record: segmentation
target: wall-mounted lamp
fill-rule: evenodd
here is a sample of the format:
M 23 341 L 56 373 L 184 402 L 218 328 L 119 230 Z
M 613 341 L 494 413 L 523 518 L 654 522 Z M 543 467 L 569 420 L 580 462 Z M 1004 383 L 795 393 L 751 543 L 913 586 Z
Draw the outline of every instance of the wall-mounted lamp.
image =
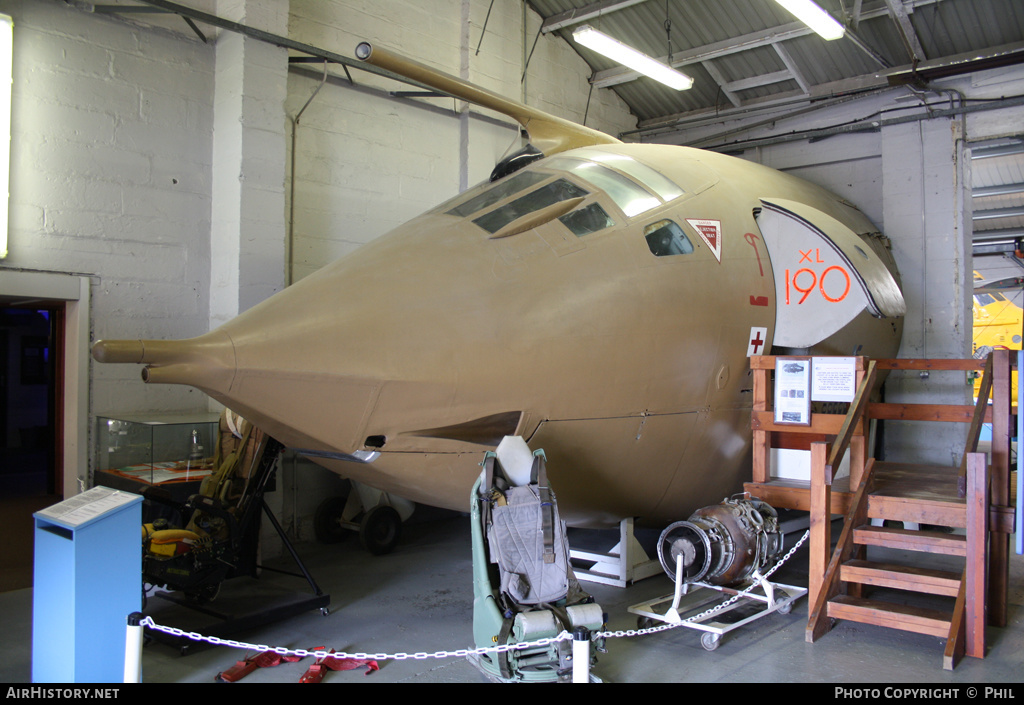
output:
M 582 25 L 573 31 L 574 40 L 578 43 L 606 56 L 611 59 L 677 90 L 685 90 L 691 88 L 693 84 L 692 78 L 609 36 L 586 25 Z
M 811 0 L 775 0 L 782 6 L 823 38 L 830 41 L 843 37 L 845 33 L 845 28 L 822 8 Z
M 0 14 L 0 259 L 6 258 L 8 249 L 8 215 L 10 160 L 10 131 L 13 66 L 13 22 L 10 16 Z

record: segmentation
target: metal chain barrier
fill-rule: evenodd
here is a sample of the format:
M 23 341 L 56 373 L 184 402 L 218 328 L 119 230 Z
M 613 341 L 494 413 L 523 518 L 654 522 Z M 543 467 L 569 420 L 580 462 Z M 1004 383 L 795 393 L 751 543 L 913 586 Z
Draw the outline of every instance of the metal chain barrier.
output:
M 420 660 L 448 658 L 462 658 L 490 653 L 500 653 L 535 647 L 549 646 L 559 642 L 573 640 L 571 632 L 563 631 L 555 637 L 539 639 L 535 641 L 459 650 L 409 653 L 368 653 L 326 652 L 322 650 L 293 649 L 248 643 L 190 632 L 181 629 L 156 624 L 151 617 L 147 616 L 140 620 L 139 624 L 175 637 L 183 637 L 196 641 L 259 652 L 271 652 L 282 655 L 292 655 L 302 658 L 310 656 L 320 659 L 328 657 L 341 659 L 346 658 L 362 660 Z M 679 627 L 686 623 L 705 618 L 725 608 L 758 587 L 760 583 L 754 583 L 722 603 L 678 623 L 661 625 L 645 629 L 618 631 L 592 632 L 591 639 L 631 637 L 645 635 Z M 785 563 L 809 537 L 809 530 L 762 578 L 766 579 Z
M 139 621 L 141 625 L 170 635 L 208 643 L 261 652 L 271 652 L 283 655 L 293 655 L 302 658 L 309 656 L 320 658 L 330 657 L 339 659 L 346 658 L 365 660 L 398 660 L 461 657 L 505 652 L 527 648 L 546 646 L 573 638 L 569 632 L 564 631 L 556 637 L 539 639 L 535 641 L 451 651 L 404 653 L 368 653 L 326 652 L 322 650 L 290 649 L 282 647 L 274 647 L 203 635 L 195 632 L 189 632 L 176 628 L 158 625 L 148 616 Z

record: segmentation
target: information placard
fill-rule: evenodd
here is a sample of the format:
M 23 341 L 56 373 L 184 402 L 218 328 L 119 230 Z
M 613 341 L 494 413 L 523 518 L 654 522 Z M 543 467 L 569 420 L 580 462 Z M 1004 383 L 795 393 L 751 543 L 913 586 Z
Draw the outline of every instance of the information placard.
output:
M 812 390 L 811 397 L 813 401 L 834 402 L 852 402 L 855 396 L 856 388 L 856 357 L 814 357 L 812 361 Z
M 777 357 L 776 361 L 774 405 L 774 419 L 776 423 L 802 425 L 810 425 L 811 377 L 811 357 Z
M 37 512 L 35 516 L 58 523 L 69 528 L 75 528 L 97 518 L 110 511 L 139 499 L 138 495 L 101 486 L 98 486 Z

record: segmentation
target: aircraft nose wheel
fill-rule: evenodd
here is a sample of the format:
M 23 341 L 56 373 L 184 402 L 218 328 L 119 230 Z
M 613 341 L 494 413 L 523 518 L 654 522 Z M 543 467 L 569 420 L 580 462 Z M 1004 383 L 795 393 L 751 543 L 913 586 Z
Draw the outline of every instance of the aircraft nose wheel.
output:
M 389 506 L 378 506 L 367 512 L 361 520 L 359 533 L 362 544 L 372 555 L 383 555 L 391 552 L 397 544 L 400 535 L 401 519 L 397 511 Z

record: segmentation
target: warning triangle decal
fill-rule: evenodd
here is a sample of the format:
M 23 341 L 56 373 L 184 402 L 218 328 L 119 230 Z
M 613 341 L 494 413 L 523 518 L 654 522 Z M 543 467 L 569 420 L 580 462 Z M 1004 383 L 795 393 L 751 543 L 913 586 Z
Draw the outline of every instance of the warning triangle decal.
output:
M 686 221 L 701 237 L 708 246 L 719 262 L 721 262 L 721 249 L 722 233 L 721 222 L 717 220 L 697 219 L 687 219 Z

